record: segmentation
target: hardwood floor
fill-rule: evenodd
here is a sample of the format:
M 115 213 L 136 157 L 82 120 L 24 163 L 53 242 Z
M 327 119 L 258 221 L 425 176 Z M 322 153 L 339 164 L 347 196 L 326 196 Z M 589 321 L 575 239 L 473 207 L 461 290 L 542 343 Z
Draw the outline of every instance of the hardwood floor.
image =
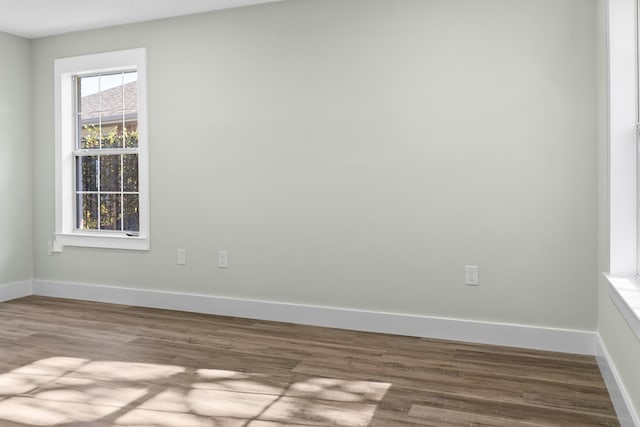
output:
M 165 426 L 169 427 L 214 426 L 385 426 L 612 426 L 619 425 L 594 357 L 331 329 L 288 324 L 32 296 L 0 304 L 0 426 Z

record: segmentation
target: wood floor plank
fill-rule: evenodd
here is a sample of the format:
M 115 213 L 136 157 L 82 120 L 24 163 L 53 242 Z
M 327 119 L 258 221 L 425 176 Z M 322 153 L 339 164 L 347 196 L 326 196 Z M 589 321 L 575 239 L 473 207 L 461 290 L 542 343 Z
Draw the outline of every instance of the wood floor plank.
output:
M 193 426 L 334 426 L 341 427 L 364 426 L 394 427 L 401 426 L 615 426 L 619 424 L 595 359 L 589 356 L 345 330 L 100 303 L 32 296 L 0 304 L 0 426 L 62 425 L 83 427 L 130 426 L 188 427 Z
M 266 335 L 262 332 L 250 332 L 243 330 L 228 328 L 217 331 L 218 335 L 232 339 L 235 347 L 246 347 L 248 352 L 252 346 L 260 354 L 266 353 L 280 356 L 304 358 L 311 357 L 320 357 L 341 356 L 347 353 L 365 358 L 377 358 L 385 354 L 386 349 L 380 348 L 366 348 L 350 344 L 340 343 L 317 342 L 310 340 L 298 335 L 280 336 Z
M 592 356 L 550 351 L 542 351 L 531 349 L 493 345 L 456 341 L 441 340 L 426 338 L 421 338 L 420 341 L 432 348 L 444 347 L 457 350 L 462 350 L 486 352 L 498 355 L 502 354 L 528 356 L 539 358 L 543 358 L 561 361 L 566 360 L 593 364 L 597 364 L 595 360 Z

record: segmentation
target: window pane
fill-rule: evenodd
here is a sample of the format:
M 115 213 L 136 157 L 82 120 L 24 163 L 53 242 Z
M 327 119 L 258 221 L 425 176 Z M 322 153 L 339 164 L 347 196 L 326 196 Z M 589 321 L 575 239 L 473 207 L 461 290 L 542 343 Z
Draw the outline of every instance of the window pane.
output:
M 100 192 L 114 191 L 121 192 L 121 155 L 105 155 L 100 157 Z
M 138 148 L 138 128 L 137 113 L 133 112 L 127 111 L 125 113 L 125 148 Z
M 112 113 L 116 116 L 110 116 L 108 122 L 103 117 L 102 128 L 102 148 L 122 148 L 123 141 L 122 128 L 122 113 L 121 112 L 117 113 Z
M 117 72 L 118 73 L 104 74 L 100 75 L 101 106 L 102 111 L 110 109 L 104 107 L 107 105 L 111 105 L 113 102 L 106 98 L 113 97 L 120 100 L 120 105 L 122 101 L 122 95 L 121 95 L 123 80 L 123 73 Z M 122 110 L 121 106 L 117 108 Z
M 101 75 L 101 90 L 100 95 L 101 113 L 100 117 L 102 129 L 102 148 L 123 148 L 123 120 L 124 100 L 123 73 L 116 74 Z
M 137 71 L 122 73 L 103 74 L 94 76 L 78 77 L 78 127 L 79 141 L 78 148 L 83 149 L 114 148 L 134 148 L 138 147 L 137 134 Z
M 98 196 L 95 194 L 78 194 L 76 199 L 77 209 L 76 227 L 79 229 L 98 229 Z
M 95 149 L 100 148 L 100 138 L 99 125 L 96 123 L 92 123 L 93 119 L 91 119 L 85 124 L 81 124 L 80 131 L 80 141 L 79 148 L 84 149 Z
M 123 103 L 122 108 L 126 111 L 137 112 L 137 81 L 132 81 L 132 82 L 125 84 L 123 88 Z
M 98 156 L 84 156 L 76 158 L 76 191 L 97 191 Z
M 100 194 L 100 229 L 111 230 L 121 230 L 121 196 L 116 194 Z
M 137 72 L 129 72 L 124 74 L 124 88 L 123 92 L 124 98 L 124 113 L 125 143 L 125 147 L 130 148 L 134 148 L 138 147 L 138 135 L 137 131 L 138 127 L 137 104 L 138 99 L 137 94 Z
M 100 112 L 99 94 L 98 96 L 99 88 L 99 76 L 88 76 L 86 77 L 79 77 L 79 101 L 78 110 L 84 114 L 95 113 Z M 97 113 L 93 116 L 97 118 Z
M 124 231 L 139 231 L 139 196 L 131 194 L 126 194 L 123 196 L 124 200 L 123 201 L 124 205 L 123 209 L 124 213 Z
M 138 80 L 138 75 L 137 71 L 129 71 L 124 73 L 123 81 L 125 85 L 126 84 Z
M 123 156 L 123 191 L 128 192 L 138 192 L 138 154 L 128 154 Z
M 100 107 L 99 80 L 99 76 L 78 77 L 78 117 L 79 135 L 80 139 L 78 147 L 84 149 L 99 148 L 99 129 Z

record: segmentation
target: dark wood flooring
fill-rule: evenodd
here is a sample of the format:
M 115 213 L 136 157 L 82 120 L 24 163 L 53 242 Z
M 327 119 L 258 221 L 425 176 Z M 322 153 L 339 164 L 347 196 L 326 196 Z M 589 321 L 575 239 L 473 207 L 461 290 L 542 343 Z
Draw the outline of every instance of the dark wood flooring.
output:
M 594 357 L 522 349 L 350 331 L 271 322 L 32 296 L 0 304 L 0 426 L 164 426 L 168 427 L 233 426 L 269 427 L 280 426 L 610 426 L 619 425 Z

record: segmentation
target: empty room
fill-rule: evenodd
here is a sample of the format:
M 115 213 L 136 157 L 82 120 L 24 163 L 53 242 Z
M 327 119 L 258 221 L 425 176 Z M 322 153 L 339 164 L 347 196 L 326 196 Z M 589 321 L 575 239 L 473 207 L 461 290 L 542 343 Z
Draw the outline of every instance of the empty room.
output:
M 640 342 L 638 88 L 638 1 L 632 0 L 85 0 L 0 0 L 0 426 L 235 427 L 310 426 L 640 426 Z

